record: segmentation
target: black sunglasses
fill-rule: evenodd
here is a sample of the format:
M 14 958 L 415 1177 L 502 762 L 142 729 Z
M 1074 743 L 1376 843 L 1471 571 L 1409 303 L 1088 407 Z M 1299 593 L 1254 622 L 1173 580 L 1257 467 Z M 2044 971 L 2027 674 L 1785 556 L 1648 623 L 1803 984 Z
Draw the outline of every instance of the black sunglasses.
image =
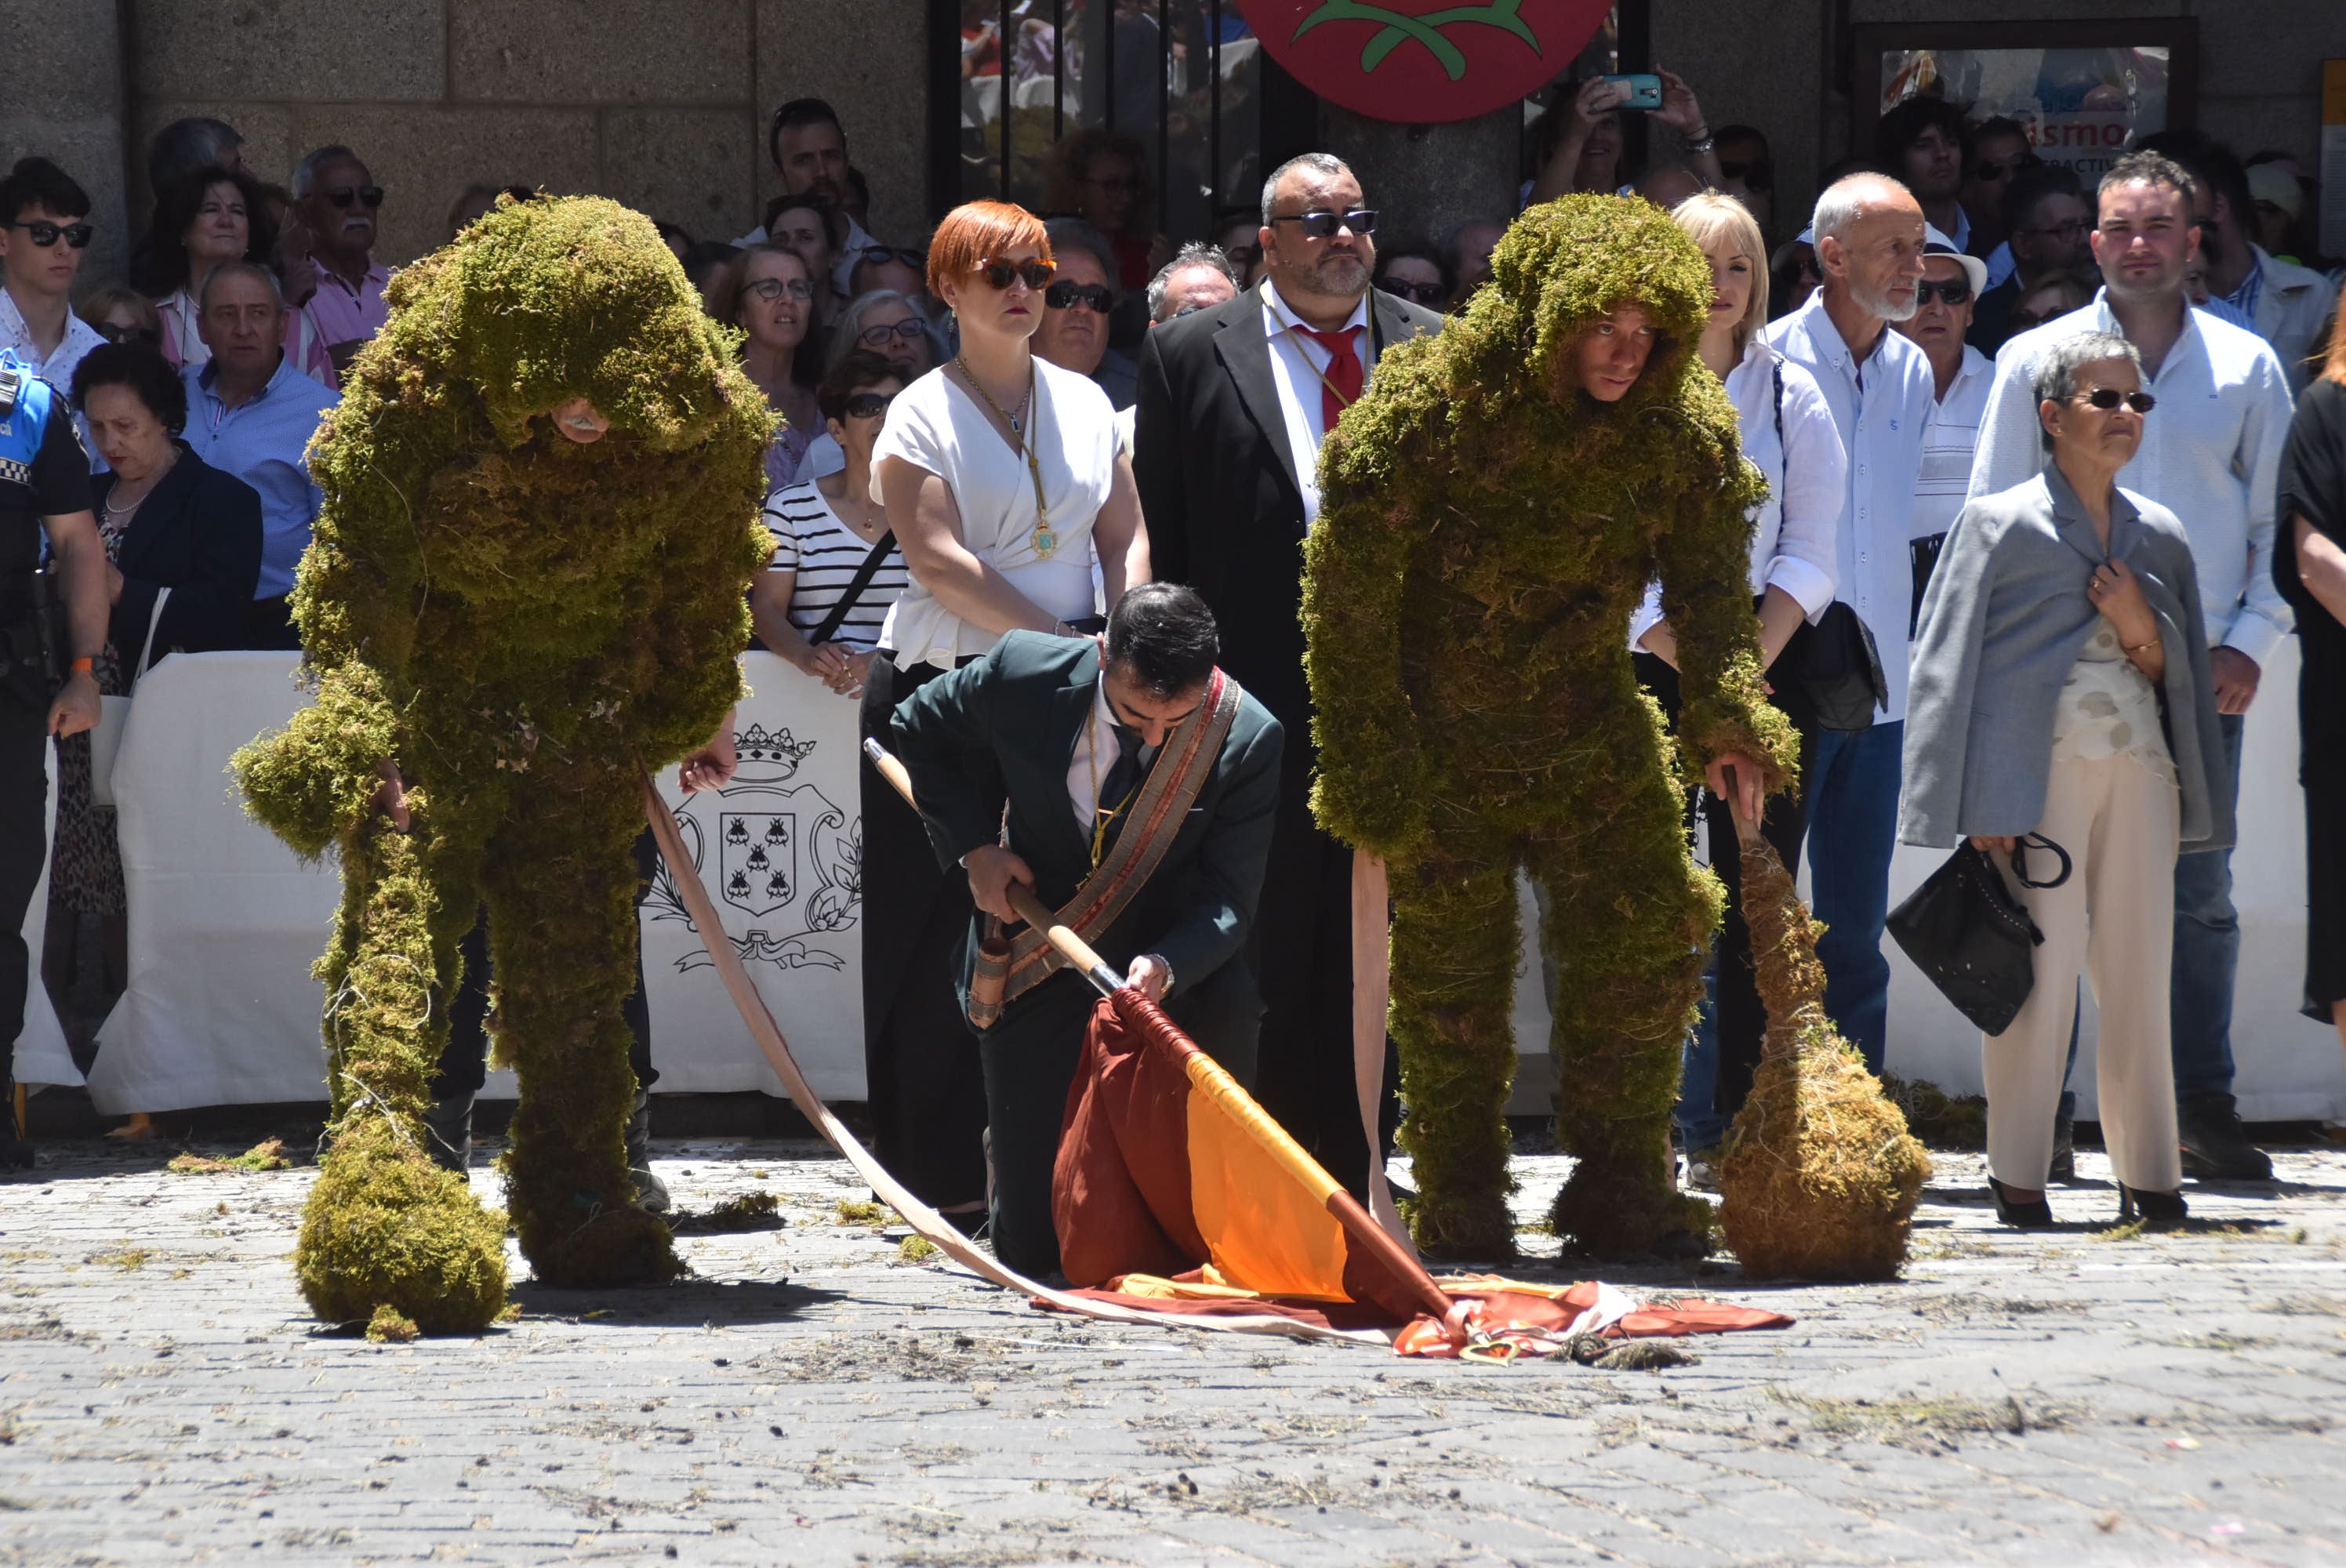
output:
M 872 392 L 862 392 L 851 395 L 845 402 L 844 410 L 849 417 L 865 419 L 879 417 L 884 413 L 895 394 Z
M 876 350 L 884 350 L 896 341 L 911 343 L 925 337 L 928 329 L 924 323 L 915 316 L 892 325 L 879 325 L 863 329 L 858 334 L 858 341 L 864 346 Z
M 1080 304 L 1099 314 L 1108 314 L 1115 303 L 1115 292 L 1104 285 L 1084 285 L 1064 280 L 1051 284 L 1045 293 L 1045 303 L 1052 310 L 1067 310 Z
M 1438 307 L 1445 298 L 1445 291 L 1438 282 L 1413 282 L 1397 278 L 1390 277 L 1377 280 L 1376 286 L 1379 290 L 1428 307 Z
M 1976 160 L 1971 169 L 1972 178 L 1984 183 L 2007 178 L 2040 165 L 2041 159 L 2031 154 L 2023 154 L 2005 161 L 1983 158 Z
M 2155 407 L 2157 400 L 2151 394 L 2139 391 L 2123 394 L 2115 388 L 2100 387 L 2080 396 L 2091 407 L 2105 412 L 2116 411 L 2121 403 L 2138 415 L 2147 415 Z
M 332 205 L 338 209 L 347 209 L 356 201 L 371 210 L 378 209 L 383 201 L 384 191 L 380 186 L 369 186 L 362 188 L 346 188 L 321 193 Z
M 1322 239 L 1334 238 L 1340 228 L 1348 229 L 1358 237 L 1374 233 L 1380 214 L 1375 209 L 1351 209 L 1341 213 L 1324 209 L 1315 209 L 1300 214 L 1273 215 L 1270 223 L 1293 222 L 1300 224 L 1305 236 Z
M 1919 280 L 1915 285 L 1917 309 L 1930 305 L 1934 298 L 1950 306 L 1962 305 L 1972 299 L 1972 289 L 1967 278 L 1934 282 Z
M 1719 160 L 1721 178 L 1728 180 L 1741 179 L 1748 188 L 1756 192 L 1772 188 L 1772 161 L 1765 158 L 1749 160 Z
M 998 290 L 1006 290 L 1016 281 L 1023 281 L 1031 290 L 1043 290 L 1048 286 L 1056 271 L 1056 263 L 1035 259 L 1020 262 L 990 260 L 981 260 L 973 270 L 990 287 Z
M 868 262 L 877 265 L 882 265 L 894 261 L 920 270 L 925 270 L 926 257 L 924 252 L 875 244 L 865 248 L 858 253 L 858 263 Z
M 36 247 L 46 249 L 53 247 L 61 237 L 70 248 L 76 249 L 87 249 L 95 230 L 89 222 L 78 222 L 62 226 L 47 220 L 7 224 L 9 229 L 24 229 Z
M 161 341 L 158 331 L 139 326 L 120 326 L 107 324 L 95 324 L 94 331 L 107 341 L 117 344 L 157 344 Z

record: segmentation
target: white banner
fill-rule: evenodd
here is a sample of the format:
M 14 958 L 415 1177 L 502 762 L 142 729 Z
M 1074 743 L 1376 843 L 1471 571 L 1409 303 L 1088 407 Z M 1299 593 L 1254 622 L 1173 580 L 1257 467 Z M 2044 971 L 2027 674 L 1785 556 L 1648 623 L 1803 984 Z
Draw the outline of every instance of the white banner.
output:
M 85 1082 L 73 1061 L 64 1032 L 42 979 L 42 960 L 50 881 L 46 861 L 21 930 L 28 952 L 28 973 L 22 1027 L 15 1045 L 13 1063 L 15 1082 L 32 1090 L 53 1085 L 74 1086 Z M 57 792 L 56 748 L 52 745 L 44 748 L 48 784 L 45 820 L 47 841 L 53 843 Z

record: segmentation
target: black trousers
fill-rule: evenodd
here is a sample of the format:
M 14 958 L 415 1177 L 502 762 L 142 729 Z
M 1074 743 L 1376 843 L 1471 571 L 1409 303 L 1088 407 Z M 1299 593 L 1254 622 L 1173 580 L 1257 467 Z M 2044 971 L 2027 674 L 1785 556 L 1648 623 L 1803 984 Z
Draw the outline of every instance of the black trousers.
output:
M 15 1130 L 12 1095 L 14 1051 L 24 1024 L 33 965 L 22 930 L 46 860 L 47 700 L 34 701 L 28 691 L 0 680 L 0 1143 Z
M 454 995 L 448 1000 L 450 1033 L 434 1072 L 431 1095 L 435 1102 L 460 1095 L 477 1095 L 484 1084 L 487 1067 L 486 1020 L 493 973 L 489 952 L 487 913 L 484 906 L 461 944 L 465 972 Z M 629 1058 L 639 1086 L 648 1091 L 659 1077 L 650 1062 L 650 1029 L 639 936 L 636 952 L 636 984 L 621 1008 L 630 1036 Z M 638 902 L 650 887 L 658 860 L 656 840 L 648 827 L 631 846 L 637 870 Z M 726 940 L 719 932 L 711 940 Z
M 1727 905 L 1714 948 L 1716 976 L 1714 1019 L 1719 1055 L 1713 1107 L 1721 1119 L 1731 1121 L 1748 1097 L 1760 1058 L 1768 1018 L 1758 991 L 1749 929 L 1740 902 L 1740 846 L 1732 816 L 1724 801 L 1699 790 L 1698 807 L 1708 838 L 1711 867 L 1725 887 Z M 1770 796 L 1764 805 L 1760 833 L 1796 877 L 1808 822 L 1805 787 Z M 1804 780 L 1814 759 L 1817 730 L 1813 711 L 1787 678 L 1770 700 L 1791 721 L 1800 738 L 1800 765 Z M 1632 658 L 1642 684 L 1653 694 L 1675 726 L 1680 705 L 1678 673 L 1658 657 L 1641 653 Z M 1775 667 L 1786 671 L 1804 633 L 1797 631 Z
M 986 1191 L 985 1155 L 986 1095 L 977 1050 L 955 991 L 956 964 L 974 910 L 964 873 L 941 869 L 923 820 L 866 759 L 859 769 L 862 820 L 862 987 L 868 1105 L 879 1158 L 898 1179 L 932 1207 L 953 1207 L 983 1200 Z M 883 654 L 870 666 L 860 713 L 860 734 L 893 749 L 889 720 L 897 704 L 944 669 L 927 662 L 901 670 Z
M 1064 970 L 1015 1001 L 977 1041 L 994 1179 L 992 1216 L 995 1254 L 1005 1265 L 1033 1278 L 1058 1271 L 1059 1252 L 1052 1206 L 1054 1172 L 1067 1098 L 1097 993 L 1083 977 Z M 1178 988 L 1164 1008 L 1169 1017 L 1245 1087 L 1254 1084 L 1262 1003 L 1242 960 L 1232 960 L 1185 993 Z

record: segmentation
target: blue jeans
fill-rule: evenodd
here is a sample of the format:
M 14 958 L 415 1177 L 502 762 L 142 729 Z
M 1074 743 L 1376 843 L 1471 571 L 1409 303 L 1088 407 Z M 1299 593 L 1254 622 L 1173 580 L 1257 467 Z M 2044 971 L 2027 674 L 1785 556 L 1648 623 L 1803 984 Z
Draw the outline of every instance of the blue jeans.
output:
M 1902 774 L 1902 721 L 1878 723 L 1862 731 L 1821 730 L 1817 738 L 1814 763 L 1808 782 L 1810 829 L 1807 845 L 1812 891 L 1812 913 L 1829 927 L 1816 947 L 1827 977 L 1825 1009 L 1843 1036 L 1861 1053 L 1868 1068 L 1878 1075 L 1884 1065 L 1890 965 L 1882 950 L 1887 911 L 1889 871 L 1894 842 Z
M 2231 898 L 2230 850 L 2189 852 L 2188 847 L 2177 859 L 2171 1001 L 2171 1053 L 2178 1101 L 2203 1094 L 2229 1095 L 2234 1075 L 2229 1031 L 2240 939 L 2237 912 Z M 2244 727 L 2242 716 L 2218 716 L 2230 785 L 2237 798 Z
M 1683 1046 L 1681 1089 L 1675 1116 L 1683 1148 L 1690 1154 L 1721 1144 L 1729 1121 L 1716 1110 L 1716 1090 L 1719 1056 L 1716 1017 L 1717 959 L 1715 954 L 1705 971 L 1705 994 L 1698 1021 L 1688 1034 Z

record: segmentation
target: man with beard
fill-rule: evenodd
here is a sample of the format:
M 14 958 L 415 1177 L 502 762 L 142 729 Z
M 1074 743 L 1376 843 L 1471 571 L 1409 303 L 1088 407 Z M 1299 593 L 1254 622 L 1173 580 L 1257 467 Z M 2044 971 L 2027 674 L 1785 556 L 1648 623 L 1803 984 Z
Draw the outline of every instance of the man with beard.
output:
M 307 235 L 317 274 L 317 290 L 301 309 L 310 327 L 327 346 L 337 375 L 347 370 L 352 357 L 382 327 L 388 310 L 382 294 L 390 274 L 371 257 L 383 191 L 372 179 L 367 166 L 346 146 L 330 146 L 310 152 L 298 165 L 293 178 L 294 209 Z
M 864 251 L 877 243 L 848 209 L 854 197 L 843 129 L 834 109 L 825 100 L 811 97 L 790 100 L 778 108 L 770 126 L 770 155 L 781 181 L 783 201 L 813 201 L 842 209 L 849 231 L 833 257 L 832 285 L 842 295 L 852 294 L 854 270 Z M 770 239 L 765 223 L 732 242 L 742 247 L 766 242 Z
M 1814 914 L 1829 927 L 1816 949 L 1827 976 L 1826 1011 L 1878 1075 L 1884 1057 L 1889 965 L 1882 952 L 1901 779 L 1912 591 L 1909 541 L 1924 435 L 1936 396 L 1931 363 L 1920 346 L 1888 327 L 1914 315 L 1927 239 L 1923 208 L 1903 185 L 1881 174 L 1854 174 L 1831 184 L 1818 199 L 1811 226 L 1822 285 L 1804 305 L 1765 330 L 1766 341 L 1816 378 L 1848 452 L 1848 491 L 1838 544 L 1838 596 L 1869 635 L 1878 663 L 1875 705 L 1860 728 L 1821 728 L 1803 778 L 1813 825 L 1809 840 Z M 1815 640 L 1864 657 L 1848 616 L 1829 609 Z
M 1355 1196 L 1364 1196 L 1372 1151 L 1363 1132 L 1352 1058 L 1352 851 L 1316 825 L 1308 800 L 1315 764 L 1300 616 L 1301 543 L 1319 509 L 1318 450 L 1343 409 L 1360 397 L 1384 347 L 1440 327 L 1441 316 L 1371 286 L 1376 220 L 1351 168 L 1331 155 L 1310 152 L 1282 164 L 1264 185 L 1259 235 L 1266 271 L 1260 286 L 1148 331 L 1141 351 L 1133 465 L 1149 529 L 1155 576 L 1193 585 L 1214 612 L 1222 633 L 1221 666 L 1278 718 L 1288 737 L 1275 825 L 1251 959 L 1265 999 L 1257 1095 L 1266 1109 Z
M 1973 150 L 1972 137 L 1960 109 L 1941 98 L 1908 98 L 1883 115 L 1877 125 L 1874 144 L 1874 166 L 1902 183 L 1931 225 L 1947 237 L 1958 250 L 1971 253 L 1971 222 L 1960 199 Z
M 2063 166 L 2038 166 L 2017 174 L 2007 185 L 2002 205 L 2011 270 L 1998 280 L 1993 258 L 1988 267 L 1991 287 L 1977 298 L 1968 341 L 1984 353 L 1992 356 L 2013 333 L 2010 317 L 2021 300 L 2037 289 L 2049 275 L 2085 268 L 2088 261 L 2087 237 L 2093 226 L 2093 215 L 2076 172 Z

